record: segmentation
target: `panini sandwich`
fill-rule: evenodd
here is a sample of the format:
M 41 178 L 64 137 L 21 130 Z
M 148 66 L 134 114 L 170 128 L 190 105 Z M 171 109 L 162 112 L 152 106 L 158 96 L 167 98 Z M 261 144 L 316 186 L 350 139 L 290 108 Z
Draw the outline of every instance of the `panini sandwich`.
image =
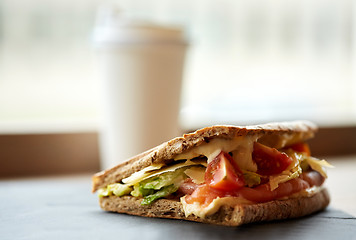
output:
M 312 156 L 308 145 L 306 141 L 314 136 L 318 128 L 312 123 L 307 121 L 297 121 L 249 126 L 215 126 L 207 127 L 171 140 L 132 158 L 112 168 L 98 173 L 93 176 L 93 192 L 98 191 L 100 205 L 103 210 L 149 217 L 181 219 L 186 220 L 220 225 L 235 226 L 252 222 L 267 221 L 300 217 L 325 209 L 329 203 L 329 194 L 323 184 L 327 176 L 324 167 L 332 167 L 324 160 L 320 160 Z

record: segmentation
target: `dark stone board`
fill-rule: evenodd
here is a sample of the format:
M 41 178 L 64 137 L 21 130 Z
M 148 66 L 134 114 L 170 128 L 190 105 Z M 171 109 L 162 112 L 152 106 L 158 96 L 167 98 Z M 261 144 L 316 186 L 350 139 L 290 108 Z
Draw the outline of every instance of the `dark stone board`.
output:
M 97 196 L 90 193 L 90 178 L 77 178 L 49 178 L 21 180 L 6 180 L 0 181 L 0 239 L 87 239 L 142 239 L 146 240 L 155 239 L 277 239 L 356 239 L 356 218 L 346 213 L 330 207 L 323 211 L 304 218 L 281 221 L 243 225 L 239 227 L 225 227 L 178 220 L 148 218 L 105 212 L 99 208 Z

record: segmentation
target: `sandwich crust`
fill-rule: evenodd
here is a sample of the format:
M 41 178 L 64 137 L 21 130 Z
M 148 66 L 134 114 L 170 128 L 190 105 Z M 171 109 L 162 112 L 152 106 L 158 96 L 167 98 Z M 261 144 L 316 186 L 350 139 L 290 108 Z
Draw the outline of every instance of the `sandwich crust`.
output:
M 228 226 L 237 226 L 248 223 L 295 218 L 308 215 L 326 208 L 330 200 L 328 192 L 325 188 L 309 197 L 300 197 L 283 200 L 277 200 L 263 203 L 244 205 L 237 205 L 233 207 L 222 206 L 217 212 L 203 219 L 192 215 L 186 217 L 183 210 L 182 204 L 178 200 L 164 199 L 159 199 L 147 206 L 141 206 L 141 199 L 130 196 L 117 197 L 115 196 L 104 197 L 100 198 L 100 205 L 103 210 L 147 217 L 179 219 Z
M 95 174 L 92 179 L 93 180 L 92 191 L 94 192 L 100 188 L 105 187 L 109 184 L 116 183 L 138 171 L 153 164 L 166 163 L 170 162 L 176 156 L 187 151 L 196 146 L 198 146 L 205 142 L 207 142 L 212 138 L 217 138 L 232 139 L 241 136 L 261 136 L 258 141 L 268 146 L 278 148 L 282 146 L 287 145 L 306 140 L 313 137 L 315 132 L 317 131 L 317 127 L 313 123 L 306 121 L 296 121 L 292 122 L 272 123 L 267 124 L 250 126 L 215 126 L 203 128 L 192 133 L 186 134 L 181 137 L 177 137 L 145 152 L 133 157 L 122 163 L 110 169 Z

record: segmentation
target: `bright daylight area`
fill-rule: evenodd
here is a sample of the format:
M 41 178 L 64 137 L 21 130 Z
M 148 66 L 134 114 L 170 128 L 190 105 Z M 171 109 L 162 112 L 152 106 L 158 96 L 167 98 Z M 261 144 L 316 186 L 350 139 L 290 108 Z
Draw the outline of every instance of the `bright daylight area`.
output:
M 142 3 L 138 1 L 113 1 L 127 18 L 183 27 L 187 35 L 189 46 L 186 58 L 182 92 L 180 122 L 182 129 L 192 129 L 209 124 L 226 122 L 238 124 L 258 123 L 278 120 L 309 119 L 323 125 L 354 125 L 356 117 L 355 95 L 356 87 L 352 69 L 355 64 L 353 8 L 351 1 L 224 1 L 220 3 L 213 1 L 167 1 L 153 0 Z M 98 90 L 99 83 L 96 66 L 95 49 L 92 38 L 99 1 L 50 1 L 33 0 L 24 2 L 3 0 L 1 4 L 0 47 L 0 85 L 0 132 L 75 131 L 96 130 L 98 122 Z

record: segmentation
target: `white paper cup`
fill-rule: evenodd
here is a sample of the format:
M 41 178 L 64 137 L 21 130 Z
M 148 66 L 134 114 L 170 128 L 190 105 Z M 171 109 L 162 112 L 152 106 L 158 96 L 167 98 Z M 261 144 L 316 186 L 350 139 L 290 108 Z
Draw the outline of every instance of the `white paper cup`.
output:
M 95 31 L 94 39 L 97 51 L 100 82 L 102 83 L 102 94 L 101 115 L 102 119 L 100 133 L 101 167 L 104 169 L 112 166 L 174 137 L 179 134 L 178 117 L 184 59 L 187 45 L 182 29 L 164 27 L 155 25 L 122 21 L 114 12 L 107 12 L 106 16 L 102 15 Z

